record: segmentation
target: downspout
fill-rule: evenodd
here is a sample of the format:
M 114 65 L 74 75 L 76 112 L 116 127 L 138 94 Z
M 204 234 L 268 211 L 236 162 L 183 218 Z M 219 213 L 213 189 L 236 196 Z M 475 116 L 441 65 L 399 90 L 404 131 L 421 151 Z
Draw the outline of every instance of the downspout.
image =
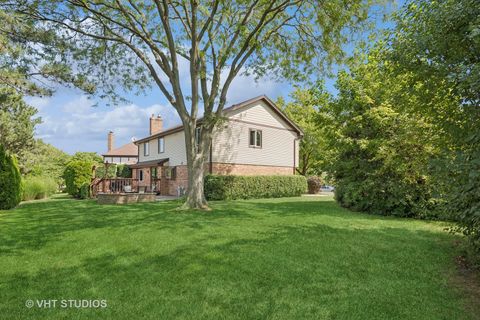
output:
M 293 141 L 293 173 L 295 176 L 296 172 L 296 142 L 298 139 L 299 138 L 295 138 Z
M 213 141 L 212 140 L 210 147 L 210 152 L 209 167 L 209 173 L 212 174 L 213 172 L 213 165 L 212 154 L 213 156 L 212 145 Z

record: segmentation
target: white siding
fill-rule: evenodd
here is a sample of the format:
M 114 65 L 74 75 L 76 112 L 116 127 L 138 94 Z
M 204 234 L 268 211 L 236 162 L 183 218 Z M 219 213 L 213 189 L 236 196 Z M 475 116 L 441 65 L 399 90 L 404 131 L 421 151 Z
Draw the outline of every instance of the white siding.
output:
M 263 102 L 256 103 L 257 104 L 234 111 L 228 114 L 228 118 L 232 119 L 255 123 L 255 124 L 272 126 L 284 129 L 292 129 L 279 115 Z
M 219 125 L 214 134 L 212 146 L 213 162 L 291 167 L 298 166 L 298 147 L 297 134 L 282 118 L 263 102 L 234 111 L 228 113 L 229 120 L 225 123 Z M 143 144 L 139 146 L 140 162 L 165 158 L 169 158 L 168 165 L 172 166 L 186 164 L 186 157 L 184 131 L 164 136 L 165 142 L 165 152 L 158 154 L 158 139 L 150 139 L 150 152 L 148 156 L 144 156 Z M 262 131 L 262 148 L 249 147 L 249 129 L 257 129 Z
M 268 107 L 261 104 L 257 104 L 234 113 L 230 118 L 231 120 L 219 127 L 214 135 L 213 146 L 213 162 L 245 164 L 294 167 L 294 164 L 294 146 L 297 135 L 290 128 L 277 114 Z M 250 129 L 257 129 L 262 131 L 262 148 L 253 148 L 249 146 L 249 133 Z M 295 153 L 298 153 L 298 145 L 296 146 Z M 298 164 L 298 159 L 295 159 L 295 164 Z
M 169 165 L 174 166 L 184 164 L 186 164 L 186 156 L 184 135 L 183 131 L 164 136 L 165 152 L 161 153 L 158 153 L 158 138 L 150 140 L 150 151 L 148 156 L 144 156 L 144 144 L 142 143 L 139 149 L 140 153 L 140 157 L 139 162 L 161 159 L 165 158 L 169 158 Z

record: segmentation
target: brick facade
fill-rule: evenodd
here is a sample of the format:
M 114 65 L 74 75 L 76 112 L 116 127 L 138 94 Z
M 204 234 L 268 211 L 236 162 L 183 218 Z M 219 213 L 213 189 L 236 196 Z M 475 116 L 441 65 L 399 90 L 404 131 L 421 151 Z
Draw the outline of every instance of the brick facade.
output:
M 220 175 L 247 175 L 245 176 L 254 175 L 292 175 L 294 172 L 294 168 L 290 167 L 276 166 L 268 166 L 254 165 L 238 164 L 216 163 L 212 163 L 212 173 Z
M 212 163 L 212 174 L 223 175 L 290 175 L 294 174 L 294 168 L 290 167 L 270 166 L 251 165 L 239 164 Z M 175 166 L 176 170 L 176 175 L 174 179 L 167 179 L 165 174 L 167 167 L 161 166 L 157 167 L 157 177 L 161 179 L 157 184 L 161 195 L 177 195 L 177 188 L 182 187 L 186 189 L 188 185 L 188 170 L 186 165 Z M 139 180 L 139 170 L 143 170 L 143 181 L 139 181 L 138 186 L 151 187 L 151 172 L 152 168 L 144 168 L 142 169 L 133 169 L 132 177 Z M 210 164 L 208 163 L 205 168 L 205 174 L 210 173 Z

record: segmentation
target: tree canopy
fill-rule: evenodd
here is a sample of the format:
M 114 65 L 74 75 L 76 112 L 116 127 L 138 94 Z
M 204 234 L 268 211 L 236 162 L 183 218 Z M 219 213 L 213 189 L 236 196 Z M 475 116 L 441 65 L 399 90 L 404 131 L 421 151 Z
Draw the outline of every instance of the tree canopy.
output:
M 296 88 L 290 95 L 291 100 L 287 104 L 283 98 L 279 98 L 277 103 L 280 107 L 287 115 L 291 119 L 303 129 L 304 135 L 300 141 L 299 160 L 299 166 L 296 171 L 302 175 L 320 175 L 326 171 L 325 165 L 330 155 L 330 149 L 326 147 L 325 134 L 323 127 L 318 125 L 317 117 L 320 109 L 328 104 L 330 100 L 330 95 L 325 91 L 323 83 L 318 81 L 307 89 Z
M 207 204 L 203 192 L 203 170 L 210 146 L 213 129 L 221 118 L 231 83 L 240 74 L 252 74 L 258 77 L 267 74 L 297 81 L 306 80 L 312 72 L 322 71 L 329 63 L 341 60 L 343 53 L 343 45 L 350 35 L 367 21 L 371 0 L 338 1 L 286 0 L 224 1 L 220 0 L 204 1 L 130 0 L 126 1 L 28 0 L 20 3 L 7 1 L 2 8 L 37 22 L 36 26 L 46 32 L 54 30 L 61 44 L 58 51 L 64 62 L 71 61 L 77 72 L 78 77 L 94 84 L 95 90 L 103 95 L 115 95 L 120 85 L 124 89 L 140 92 L 153 83 L 176 110 L 184 126 L 188 171 L 187 207 L 206 208 Z M 199 145 L 195 141 L 195 129 L 201 127 Z M 181 77 L 182 64 L 188 71 L 187 81 Z M 201 110 L 204 114 L 202 123 L 196 123 Z
M 35 143 L 34 136 L 34 132 L 35 126 L 41 122 L 40 118 L 36 116 L 37 112 L 35 108 L 30 106 L 25 103 L 22 96 L 13 89 L 0 87 L 0 145 L 3 145 L 6 150 L 17 157 L 22 164 L 27 153 L 33 149 Z

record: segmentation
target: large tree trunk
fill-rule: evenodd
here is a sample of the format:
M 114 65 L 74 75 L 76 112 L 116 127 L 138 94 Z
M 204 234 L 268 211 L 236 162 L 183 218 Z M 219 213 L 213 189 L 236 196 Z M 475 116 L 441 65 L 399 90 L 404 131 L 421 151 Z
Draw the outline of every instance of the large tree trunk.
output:
M 205 161 L 204 157 L 200 156 L 195 156 L 192 164 L 188 164 L 188 188 L 187 193 L 186 200 L 182 207 L 184 209 L 195 209 L 208 210 L 209 208 L 204 193 L 204 175 Z
M 204 174 L 210 148 L 211 148 L 212 128 L 202 127 L 200 142 L 200 146 L 196 146 L 195 141 L 195 125 L 190 125 L 189 128 L 185 128 L 185 135 L 188 175 L 188 185 L 185 202 L 180 209 L 193 209 L 210 210 L 204 194 Z

